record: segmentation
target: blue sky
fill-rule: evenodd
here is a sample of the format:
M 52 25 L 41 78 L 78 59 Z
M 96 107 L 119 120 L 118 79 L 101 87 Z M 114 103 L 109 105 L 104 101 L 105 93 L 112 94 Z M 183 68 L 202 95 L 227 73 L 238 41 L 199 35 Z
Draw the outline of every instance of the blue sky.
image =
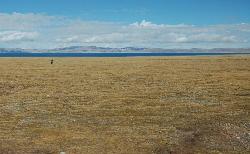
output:
M 7 0 L 0 0 L 0 47 L 42 48 L 50 48 L 77 45 L 90 45 L 115 47 L 134 46 L 139 46 L 173 48 L 185 48 L 200 47 L 204 48 L 223 47 L 249 47 L 248 43 L 250 36 L 249 28 L 250 18 L 250 0 Z
M 250 0 L 0 0 L 0 8 L 1 12 L 12 13 L 12 12 L 27 13 L 45 13 L 49 15 L 58 15 L 79 18 L 85 20 L 109 21 L 114 22 L 124 22 L 128 23 L 138 21 L 145 19 L 158 24 L 181 24 L 179 23 L 202 25 L 213 24 L 246 23 L 250 22 Z

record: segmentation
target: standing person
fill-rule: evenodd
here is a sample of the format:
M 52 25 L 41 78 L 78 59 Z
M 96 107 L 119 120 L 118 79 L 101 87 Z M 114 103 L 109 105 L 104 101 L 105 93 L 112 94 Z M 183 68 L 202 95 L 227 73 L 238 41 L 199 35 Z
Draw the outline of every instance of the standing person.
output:
M 55 63 L 54 62 L 53 57 L 51 60 L 51 64 Z

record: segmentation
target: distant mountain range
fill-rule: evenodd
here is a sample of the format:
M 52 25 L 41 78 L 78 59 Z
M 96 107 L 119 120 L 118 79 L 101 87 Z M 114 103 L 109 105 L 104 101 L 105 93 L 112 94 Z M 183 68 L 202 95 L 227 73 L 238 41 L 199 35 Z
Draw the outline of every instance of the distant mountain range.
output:
M 250 53 L 250 48 L 221 48 L 205 49 L 201 48 L 183 49 L 173 49 L 153 48 L 138 48 L 134 47 L 116 48 L 97 47 L 95 46 L 72 46 L 70 47 L 61 48 L 49 49 L 31 49 L 11 48 L 0 48 L 0 53 L 42 53 L 46 52 L 61 53 L 75 53 L 94 52 L 163 52 L 176 53 L 180 53 L 187 52 L 185 53 L 200 52 L 209 52 L 228 53 Z

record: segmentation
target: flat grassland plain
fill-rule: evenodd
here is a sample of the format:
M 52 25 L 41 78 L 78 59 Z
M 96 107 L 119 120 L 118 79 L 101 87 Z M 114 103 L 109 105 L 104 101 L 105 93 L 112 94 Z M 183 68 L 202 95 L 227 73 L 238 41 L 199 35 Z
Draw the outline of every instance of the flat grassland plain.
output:
M 250 56 L 182 57 L 151 57 L 129 58 L 57 58 L 52 66 L 49 58 L 0 58 L 0 153 L 58 153 L 62 152 L 69 153 L 160 153 L 250 153 Z

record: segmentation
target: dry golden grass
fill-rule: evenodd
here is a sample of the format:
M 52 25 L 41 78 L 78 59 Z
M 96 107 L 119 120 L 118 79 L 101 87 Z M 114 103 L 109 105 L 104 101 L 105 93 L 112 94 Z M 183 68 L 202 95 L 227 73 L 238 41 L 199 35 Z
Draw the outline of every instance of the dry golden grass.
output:
M 0 58 L 0 153 L 59 153 L 63 150 L 66 154 L 77 153 L 155 153 L 159 154 L 168 153 L 250 153 L 250 56 L 236 56 L 230 57 L 222 56 L 220 57 L 156 57 L 134 58 L 56 58 L 54 65 L 50 65 L 50 58 Z

